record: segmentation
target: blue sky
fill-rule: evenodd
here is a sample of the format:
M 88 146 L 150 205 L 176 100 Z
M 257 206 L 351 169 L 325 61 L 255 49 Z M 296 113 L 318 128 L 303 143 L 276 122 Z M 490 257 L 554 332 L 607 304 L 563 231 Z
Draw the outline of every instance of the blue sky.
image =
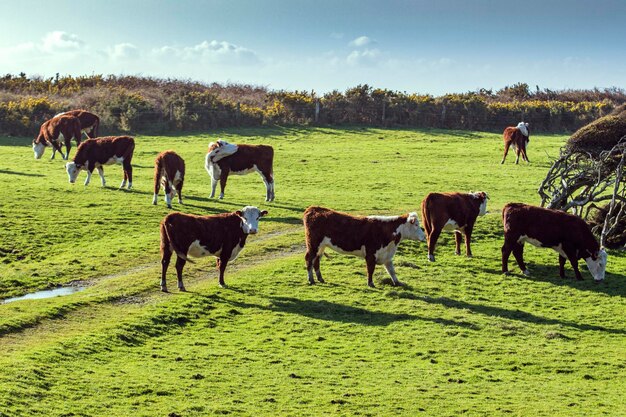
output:
M 52 76 L 56 74 L 136 74 L 161 77 L 189 78 L 207 82 L 233 82 L 267 86 L 272 89 L 313 90 L 322 93 L 335 89 L 341 90 L 365 83 L 381 88 L 436 95 L 487 88 L 497 89 L 519 82 L 550 89 L 626 87 L 626 0 L 567 1 L 563 0 L 489 1 L 400 1 L 337 0 L 295 1 L 260 0 L 172 1 L 120 0 L 48 1 L 21 0 L 0 2 L 0 73 L 17 73 L 23 71 L 29 75 Z

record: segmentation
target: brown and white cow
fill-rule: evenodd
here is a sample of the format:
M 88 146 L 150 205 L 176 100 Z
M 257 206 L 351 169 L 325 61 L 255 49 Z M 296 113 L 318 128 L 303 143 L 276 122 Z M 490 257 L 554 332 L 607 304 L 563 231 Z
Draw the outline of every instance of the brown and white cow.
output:
M 50 159 L 54 159 L 56 152 L 59 151 L 64 159 L 68 159 L 71 146 L 71 140 L 74 138 L 79 146 L 81 142 L 81 137 L 80 122 L 78 118 L 70 115 L 63 115 L 48 120 L 42 124 L 38 135 L 33 141 L 32 145 L 35 159 L 39 159 L 42 157 L 46 147 L 50 146 L 54 149 Z M 61 149 L 61 140 L 63 140 L 66 148 L 66 154 L 64 155 Z
M 78 118 L 80 122 L 81 132 L 85 133 L 88 138 L 94 138 L 98 136 L 98 130 L 100 122 L 100 118 L 96 115 L 90 112 L 81 109 L 77 109 L 58 114 L 54 117 L 58 117 L 62 115 L 70 115 Z
M 102 187 L 106 186 L 102 165 L 119 164 L 123 165 L 124 178 L 119 188 L 123 188 L 128 182 L 128 189 L 132 189 L 132 167 L 131 163 L 135 146 L 134 139 L 128 136 L 120 136 L 118 137 L 105 137 L 92 139 L 88 139 L 79 146 L 73 161 L 66 164 L 66 168 L 69 178 L 69 183 L 74 183 L 80 171 L 87 170 L 87 176 L 84 185 L 88 185 L 94 169 L 97 169 L 101 179 Z
M 461 233 L 465 235 L 466 256 L 472 257 L 470 245 L 472 231 L 477 217 L 486 214 L 488 195 L 484 192 L 476 192 L 474 193 L 429 193 L 422 202 L 421 208 L 424 225 L 428 241 L 428 261 L 435 262 L 434 252 L 437 241 L 442 231 L 454 231 L 456 244 L 455 254 L 460 256 Z
M 525 162 L 530 163 L 526 152 L 528 147 L 530 131 L 528 123 L 521 122 L 515 127 L 510 126 L 506 128 L 503 133 L 504 145 L 504 155 L 501 164 L 504 164 L 507 155 L 510 147 L 513 146 L 517 156 L 515 164 L 519 164 L 520 154 Z
M 218 180 L 220 184 L 221 191 L 219 199 L 223 199 L 227 180 L 229 174 L 244 175 L 253 172 L 257 172 L 261 175 L 266 187 L 266 201 L 273 201 L 275 197 L 274 189 L 273 168 L 273 158 L 274 152 L 272 146 L 262 145 L 248 145 L 242 144 L 236 145 L 221 140 L 210 143 L 205 161 L 205 168 L 211 177 L 211 191 L 210 198 L 214 198 Z M 227 156 L 222 155 L 227 152 Z
M 157 205 L 157 197 L 162 183 L 165 193 L 165 201 L 168 208 L 172 208 L 171 203 L 174 196 L 178 193 L 178 202 L 182 205 L 182 189 L 184 181 L 185 171 L 185 163 L 183 159 L 172 150 L 162 152 L 158 155 L 155 161 L 154 186 L 154 192 L 152 204 Z
M 376 265 L 384 265 L 394 285 L 401 285 L 397 278 L 393 263 L 393 258 L 399 244 L 402 240 L 407 239 L 425 241 L 425 236 L 422 230 L 416 213 L 411 213 L 400 216 L 354 216 L 322 207 L 310 206 L 304 213 L 305 238 L 307 250 L 305 257 L 309 283 L 314 285 L 313 269 L 319 282 L 324 283 L 320 270 L 320 259 L 326 248 L 330 248 L 340 253 L 357 256 L 366 259 L 368 279 L 368 285 L 374 288 L 373 275 Z
M 523 259 L 524 242 L 528 242 L 536 247 L 551 248 L 559 254 L 559 272 L 561 278 L 565 278 L 564 266 L 566 259 L 571 263 L 577 280 L 583 279 L 578 267 L 578 259 L 584 259 L 595 281 L 598 282 L 604 280 L 607 262 L 607 253 L 599 245 L 586 222 L 579 217 L 562 211 L 544 208 L 518 203 L 509 203 L 503 208 L 504 244 L 502 248 L 502 272 L 508 275 L 508 258 L 512 252 L 520 268 L 525 275 L 530 275 L 529 271 Z
M 167 215 L 160 224 L 162 273 L 161 278 L 161 290 L 167 293 L 166 274 L 173 253 L 177 254 L 176 267 L 179 290 L 185 291 L 182 276 L 183 269 L 187 261 L 193 262 L 188 257 L 216 256 L 217 260 L 217 266 L 219 270 L 219 285 L 225 287 L 224 272 L 228 263 L 236 258 L 244 246 L 248 235 L 257 233 L 259 219 L 267 214 L 265 210 L 261 211 L 256 207 L 248 206 L 239 211 L 208 216 L 200 216 L 185 214 L 177 212 Z

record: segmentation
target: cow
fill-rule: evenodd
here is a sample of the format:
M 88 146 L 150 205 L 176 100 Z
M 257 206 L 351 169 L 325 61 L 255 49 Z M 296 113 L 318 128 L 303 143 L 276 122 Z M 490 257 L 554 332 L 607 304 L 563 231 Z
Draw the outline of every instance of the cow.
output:
M 392 280 L 393 286 L 402 285 L 396 275 L 393 263 L 393 258 L 399 244 L 402 240 L 407 239 L 425 241 L 425 235 L 421 228 L 417 214 L 413 212 L 399 216 L 354 216 L 318 206 L 311 206 L 306 209 L 303 219 L 305 228 L 306 250 L 305 258 L 309 284 L 315 284 L 313 273 L 314 269 L 318 282 L 324 283 L 320 270 L 320 259 L 326 248 L 330 248 L 340 253 L 352 255 L 364 258 L 366 262 L 369 287 L 375 287 L 372 276 L 376 265 L 384 265 Z
M 272 146 L 262 145 L 247 145 L 243 144 L 235 145 L 219 140 L 220 141 L 210 143 L 205 160 L 205 168 L 211 177 L 211 191 L 210 198 L 214 198 L 218 180 L 220 184 L 221 191 L 219 199 L 223 199 L 227 180 L 229 174 L 242 175 L 257 171 L 261 176 L 266 186 L 266 197 L 265 201 L 273 201 L 275 197 L 274 189 L 273 168 L 273 158 L 274 152 Z M 222 156 L 224 152 L 229 154 L 226 156 Z
M 515 164 L 519 164 L 520 154 L 525 162 L 530 163 L 526 152 L 528 147 L 530 131 L 528 123 L 521 122 L 515 127 L 510 126 L 506 128 L 503 133 L 504 145 L 504 155 L 501 164 L 504 164 L 506 158 L 510 147 L 513 146 L 517 156 Z
M 524 261 L 523 256 L 524 243 L 527 242 L 535 246 L 545 248 L 551 248 L 559 254 L 559 273 L 561 278 L 565 278 L 564 266 L 566 259 L 571 263 L 577 280 L 583 279 L 578 267 L 578 259 L 584 259 L 595 281 L 599 282 L 604 280 L 607 262 L 607 253 L 598 243 L 587 224 L 582 218 L 562 211 L 544 208 L 518 203 L 509 203 L 504 206 L 502 213 L 504 232 L 504 243 L 502 247 L 502 272 L 508 276 L 508 258 L 512 252 L 523 274 L 528 276 L 530 273 Z
M 102 165 L 122 164 L 124 175 L 120 188 L 125 187 L 128 183 L 128 189 L 132 189 L 132 167 L 131 163 L 135 146 L 134 139 L 128 136 L 120 136 L 118 137 L 104 137 L 92 139 L 88 139 L 79 146 L 73 161 L 66 164 L 66 168 L 69 178 L 69 182 L 73 184 L 81 170 L 87 170 L 87 176 L 84 185 L 88 185 L 94 169 L 97 169 L 101 179 L 102 187 L 106 186 Z
M 422 202 L 421 206 L 422 218 L 428 241 L 428 261 L 435 262 L 434 252 L 437 241 L 442 231 L 454 231 L 456 244 L 455 254 L 460 256 L 460 246 L 463 233 L 465 237 L 466 256 L 472 257 L 470 245 L 471 237 L 474 225 L 478 216 L 482 216 L 486 214 L 488 196 L 485 192 L 459 193 L 429 193 Z
M 41 159 L 46 147 L 50 146 L 54 149 L 50 160 L 54 159 L 56 152 L 60 152 L 64 160 L 68 159 L 71 146 L 71 140 L 74 138 L 79 146 L 81 142 L 81 137 L 80 122 L 78 118 L 70 115 L 64 115 L 47 120 L 41 126 L 38 136 L 33 140 L 32 145 L 35 159 Z M 61 149 L 61 139 L 63 139 L 67 153 L 64 155 Z
M 175 194 L 178 194 L 178 200 L 179 204 L 183 204 L 182 199 L 182 189 L 184 181 L 185 171 L 185 162 L 180 156 L 173 151 L 169 150 L 163 152 L 158 155 L 155 161 L 154 184 L 154 192 L 152 204 L 157 205 L 157 198 L 161 184 L 163 184 L 165 195 L 165 201 L 168 208 L 172 209 L 171 202 Z
M 96 115 L 90 112 L 80 109 L 72 110 L 62 113 L 57 114 L 55 117 L 58 117 L 62 115 L 70 115 L 78 118 L 80 122 L 81 129 L 81 133 L 85 133 L 88 138 L 94 138 L 98 136 L 98 130 L 100 122 L 100 118 Z
M 183 269 L 187 261 L 193 262 L 188 257 L 202 257 L 211 255 L 217 257 L 217 267 L 219 271 L 219 285 L 225 288 L 224 272 L 229 261 L 233 261 L 244 247 L 248 235 L 257 233 L 259 219 L 269 213 L 265 210 L 261 211 L 257 207 L 247 206 L 241 210 L 233 212 L 207 216 L 197 216 L 177 212 L 168 214 L 162 221 L 160 225 L 160 245 L 162 269 L 161 282 L 161 290 L 167 293 L 166 275 L 172 254 L 177 254 L 176 267 L 179 291 L 185 291 L 182 276 Z

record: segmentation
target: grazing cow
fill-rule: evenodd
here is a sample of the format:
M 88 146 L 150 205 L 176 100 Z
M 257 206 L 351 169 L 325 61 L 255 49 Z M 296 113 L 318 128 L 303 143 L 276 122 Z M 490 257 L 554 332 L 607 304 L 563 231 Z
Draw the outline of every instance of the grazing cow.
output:
M 62 115 L 70 115 L 78 118 L 80 122 L 81 132 L 86 134 L 88 138 L 93 138 L 97 137 L 100 120 L 98 116 L 92 113 L 85 110 L 77 109 L 79 110 L 72 110 L 62 113 L 56 115 L 55 117 L 58 117 Z
M 584 259 L 595 281 L 598 282 L 604 280 L 607 261 L 607 254 L 604 249 L 600 247 L 585 221 L 579 217 L 562 211 L 537 207 L 519 203 L 509 203 L 503 208 L 504 244 L 502 248 L 502 272 L 508 275 L 508 258 L 512 252 L 520 268 L 525 275 L 530 275 L 523 258 L 524 243 L 527 242 L 538 247 L 551 248 L 559 254 L 559 272 L 561 278 L 565 278 L 564 266 L 567 258 L 571 263 L 577 280 L 583 279 L 578 267 L 578 259 Z
M 162 152 L 158 155 L 155 161 L 154 186 L 154 194 L 152 204 L 157 205 L 157 198 L 162 182 L 165 193 L 165 201 L 168 208 L 172 209 L 171 202 L 175 194 L 178 194 L 178 202 L 182 205 L 182 190 L 185 173 L 185 164 L 183 159 L 172 150 Z
M 219 286 L 225 287 L 224 272 L 228 263 L 236 258 L 245 245 L 248 234 L 256 234 L 258 229 L 258 220 L 269 212 L 261 211 L 256 207 L 248 206 L 239 211 L 208 216 L 202 216 L 190 215 L 176 212 L 168 215 L 163 219 L 160 225 L 162 274 L 161 279 L 161 290 L 167 293 L 166 274 L 173 252 L 177 255 L 176 268 L 179 290 L 185 291 L 182 278 L 182 271 L 187 261 L 193 262 L 188 257 L 202 257 L 211 255 L 217 257 L 217 266 L 219 270 Z
M 214 197 L 218 180 L 219 180 L 221 191 L 219 199 L 224 199 L 224 191 L 229 173 L 242 175 L 257 171 L 261 175 L 266 187 L 266 201 L 273 201 L 275 196 L 274 190 L 273 167 L 273 156 L 274 152 L 272 146 L 262 145 L 233 145 L 221 140 L 216 142 L 210 142 L 205 161 L 205 167 L 212 179 L 210 199 Z M 226 156 L 222 156 L 224 153 L 230 153 Z
M 32 146 L 34 153 L 35 159 L 39 159 L 42 157 L 46 147 L 50 146 L 54 149 L 50 159 L 54 159 L 56 152 L 60 152 L 64 160 L 68 159 L 71 146 L 71 141 L 73 137 L 80 146 L 81 140 L 80 121 L 76 117 L 69 115 L 63 115 L 48 120 L 42 124 L 38 135 L 33 141 Z M 65 156 L 61 149 L 61 138 L 63 138 L 67 152 Z
M 517 156 L 515 164 L 519 164 L 520 154 L 525 162 L 530 163 L 526 152 L 528 145 L 530 132 L 528 123 L 521 122 L 515 127 L 507 127 L 504 131 L 503 135 L 504 141 L 504 155 L 501 164 L 504 164 L 507 155 L 510 147 L 513 146 Z
M 328 247 L 340 253 L 357 256 L 366 259 L 368 279 L 368 286 L 374 287 L 372 276 L 376 265 L 384 265 L 394 285 L 401 285 L 397 278 L 393 264 L 393 257 L 400 242 L 405 239 L 425 241 L 425 236 L 422 230 L 416 213 L 411 213 L 400 216 L 355 216 L 320 207 L 311 206 L 304 213 L 305 236 L 307 249 L 305 257 L 309 283 L 315 284 L 313 277 L 313 268 L 319 282 L 324 283 L 320 270 L 320 259 L 324 251 Z
M 472 231 L 477 217 L 485 215 L 488 197 L 485 192 L 467 193 L 429 193 L 421 204 L 422 218 L 428 241 L 428 261 L 435 262 L 434 252 L 436 244 L 442 230 L 454 231 L 456 244 L 455 254 L 460 256 L 461 233 L 465 235 L 466 256 L 472 257 L 470 245 Z
M 94 169 L 97 169 L 101 179 L 102 187 L 106 186 L 103 169 L 102 166 L 116 163 L 123 165 L 124 178 L 119 188 L 123 188 L 128 183 L 128 189 L 132 189 L 132 167 L 131 163 L 135 144 L 133 138 L 128 136 L 120 136 L 118 137 L 105 137 L 93 139 L 88 139 L 79 146 L 73 161 L 66 164 L 66 168 L 69 178 L 69 183 L 74 183 L 78 175 L 81 170 L 87 170 L 87 176 L 84 185 L 88 185 Z

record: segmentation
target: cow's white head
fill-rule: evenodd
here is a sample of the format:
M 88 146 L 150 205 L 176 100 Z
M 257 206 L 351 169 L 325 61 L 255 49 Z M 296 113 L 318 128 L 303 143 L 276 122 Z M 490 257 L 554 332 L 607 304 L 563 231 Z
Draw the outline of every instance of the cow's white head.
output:
M 35 139 L 32 144 L 32 148 L 34 152 L 34 155 L 35 159 L 41 159 L 44 153 L 46 146 L 47 142 L 45 141 Z
M 481 216 L 485 215 L 487 212 L 487 202 L 489 198 L 487 193 L 485 192 L 479 191 L 481 192 L 471 192 L 470 195 L 474 198 L 480 201 L 479 211 L 478 215 Z
M 597 283 L 604 280 L 605 276 L 607 261 L 607 253 L 602 247 L 598 252 L 584 259 L 587 265 L 590 272 L 594 278 Z
M 417 214 L 418 213 L 412 212 L 408 214 L 406 223 L 402 227 L 401 233 L 403 238 L 412 239 L 410 240 L 426 241 L 426 237 L 424 232 L 421 227 Z
M 529 123 L 525 122 L 519 122 L 517 126 L 516 126 L 521 132 L 524 136 L 529 137 Z
M 212 142 L 209 144 L 207 158 L 211 163 L 216 162 L 225 157 L 233 154 L 237 151 L 238 147 L 236 144 L 232 144 L 222 140 L 218 140 L 217 142 Z
M 258 222 L 260 218 L 268 214 L 267 210 L 260 211 L 257 207 L 251 206 L 246 206 L 240 211 L 234 212 L 241 218 L 242 222 L 241 226 L 244 233 L 247 234 L 256 234 L 258 230 Z
M 83 168 L 84 170 L 84 165 L 80 165 L 75 163 L 76 162 L 68 162 L 66 165 L 66 170 L 68 174 L 70 183 L 75 183 L 79 173 Z

